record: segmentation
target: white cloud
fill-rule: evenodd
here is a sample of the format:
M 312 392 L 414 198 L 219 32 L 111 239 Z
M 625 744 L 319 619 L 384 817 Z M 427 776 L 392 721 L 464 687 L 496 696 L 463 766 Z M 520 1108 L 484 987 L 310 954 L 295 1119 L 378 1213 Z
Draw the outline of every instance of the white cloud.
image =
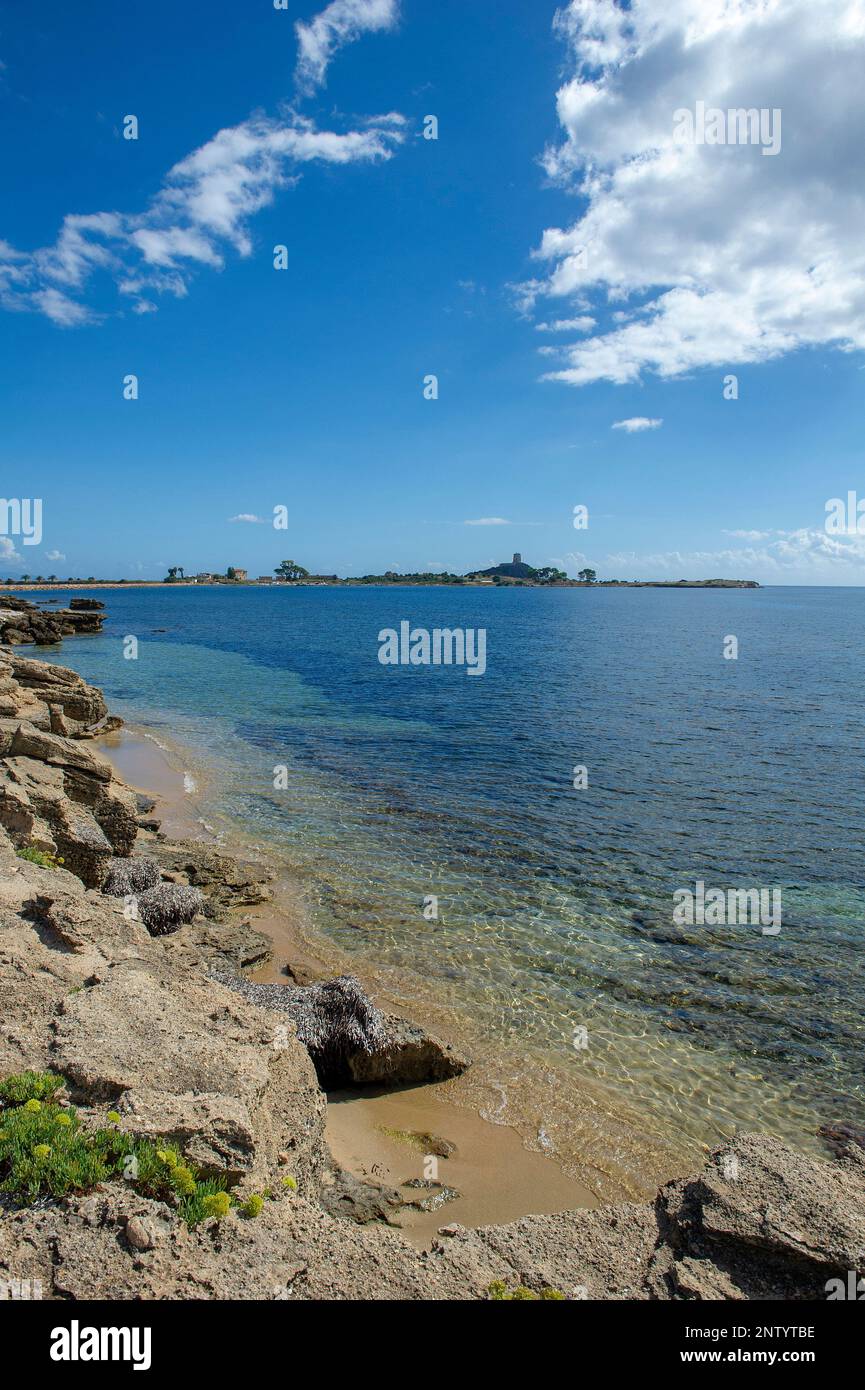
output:
M 469 526 L 508 526 L 516 524 L 504 518 L 496 517 L 484 517 L 476 519 L 463 521 L 463 524 Z
M 739 548 L 725 548 L 714 551 L 680 550 L 642 554 L 633 551 L 611 554 L 606 557 L 607 565 L 624 573 L 613 577 L 657 577 L 659 572 L 687 578 L 753 578 L 776 583 L 865 583 L 865 535 L 836 537 L 816 528 L 800 528 L 795 530 L 774 532 L 776 539 L 763 546 L 752 545 Z
M 770 531 L 753 530 L 741 529 L 727 530 L 725 529 L 723 533 L 731 537 L 756 542 L 766 539 L 773 533 Z
M 99 317 L 67 292 L 84 290 L 95 271 L 106 271 L 137 313 L 150 312 L 155 306 L 150 293 L 185 296 L 191 272 L 199 267 L 221 268 L 228 248 L 245 257 L 253 250 L 248 220 L 272 200 L 277 190 L 297 181 L 297 168 L 314 160 L 337 165 L 389 158 L 404 136 L 389 117 L 382 125 L 344 133 L 318 130 L 308 119 L 293 115 L 289 123 L 258 115 L 235 127 L 225 129 L 170 169 L 160 191 L 143 214 L 67 215 L 54 246 L 26 254 L 0 242 L 0 300 L 7 308 L 39 310 L 61 326 L 77 326 Z
M 557 320 L 550 322 L 540 322 L 535 325 L 536 331 L 553 333 L 562 332 L 587 332 L 596 326 L 596 321 L 593 317 L 585 315 L 574 318 Z
M 78 326 L 93 321 L 94 315 L 84 306 L 70 298 L 54 287 L 48 287 L 32 292 L 32 304 L 55 323 L 62 327 Z
M 297 87 L 308 96 L 325 83 L 328 65 L 336 51 L 368 32 L 379 32 L 393 28 L 398 20 L 398 0 L 334 0 L 309 23 L 297 22 L 295 26 L 299 52 L 296 74 Z
M 669 378 L 702 367 L 765 361 L 805 346 L 828 345 L 847 351 L 865 348 L 865 201 L 860 154 L 865 134 L 865 0 L 836 0 L 829 6 L 802 0 L 654 0 L 633 0 L 628 8 L 611 0 L 572 0 L 556 15 L 555 26 L 568 45 L 571 75 L 556 95 L 564 140 L 546 151 L 544 163 L 550 177 L 576 188 L 586 201 L 583 213 L 570 228 L 547 228 L 535 254 L 545 272 L 520 287 L 523 310 L 542 298 L 589 300 L 595 314 L 612 304 L 618 313 L 606 330 L 566 348 L 567 363 L 547 377 L 579 386 L 592 381 L 633 382 L 647 371 Z M 782 114 L 783 147 L 771 158 L 756 145 L 701 145 L 674 141 L 674 114 L 701 101 L 722 108 L 778 108 Z
M 45 558 L 49 561 L 57 562 L 66 560 L 66 555 L 57 550 L 46 552 Z
M 265 518 L 260 517 L 256 514 L 242 513 L 231 517 L 227 520 L 234 523 L 240 522 L 245 523 L 266 524 Z
M 13 540 L 8 535 L 0 535 L 0 560 L 11 560 L 20 561 L 22 558 L 15 548 Z
M 663 423 L 663 418 L 632 417 L 614 423 L 611 428 L 615 430 L 623 430 L 628 433 L 640 432 L 659 428 Z
M 275 119 L 258 113 L 238 125 L 223 129 L 171 168 L 146 210 L 138 213 L 104 212 L 66 215 L 53 244 L 27 253 L 0 239 L 0 303 L 8 309 L 41 312 L 58 325 L 69 328 L 103 319 L 80 299 L 97 273 L 110 277 L 119 295 L 140 315 L 156 309 L 154 295 L 185 296 L 192 273 L 202 267 L 223 268 L 228 251 L 247 257 L 254 249 L 248 223 L 255 214 L 273 201 L 277 191 L 297 183 L 302 167 L 314 161 L 336 165 L 389 159 L 405 137 L 406 119 L 397 111 L 363 119 L 360 129 L 341 132 L 318 129 L 312 121 L 292 111 Z M 361 34 L 392 27 L 397 18 L 397 0 L 336 0 L 308 24 L 296 24 L 300 50 L 299 71 L 308 87 L 321 83 L 332 54 Z

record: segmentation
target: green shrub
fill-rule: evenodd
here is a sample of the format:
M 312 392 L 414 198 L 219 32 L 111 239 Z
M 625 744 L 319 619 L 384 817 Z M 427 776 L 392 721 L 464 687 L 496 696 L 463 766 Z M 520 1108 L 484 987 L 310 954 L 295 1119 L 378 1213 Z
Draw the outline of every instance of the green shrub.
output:
M 264 1200 L 262 1196 L 258 1194 L 251 1194 L 239 1207 L 241 1214 L 248 1219 L 253 1219 L 259 1215 L 264 1205 Z
M 46 1072 L 42 1073 L 27 1071 L 0 1081 L 0 1100 L 8 1105 L 19 1105 L 31 1099 L 43 1100 L 51 1099 L 57 1090 L 64 1085 L 63 1078 Z
M 537 1293 L 525 1286 L 519 1285 L 512 1290 L 508 1290 L 506 1284 L 502 1281 L 493 1281 L 488 1288 L 488 1294 L 491 1301 L 536 1301 L 540 1300 L 553 1301 L 565 1301 L 565 1295 L 555 1289 L 546 1286 L 542 1288 L 541 1292 Z
M 0 1120 L 0 1189 L 21 1201 L 33 1201 L 42 1194 L 60 1198 L 71 1192 L 86 1190 L 107 1179 L 109 1171 L 102 1157 L 81 1129 L 75 1111 L 62 1110 L 56 1105 L 32 1099 L 21 1105 L 3 1110 Z M 66 1117 L 65 1123 L 58 1122 L 60 1114 Z
M 116 1127 L 84 1129 L 74 1107 L 62 1108 L 49 1098 L 64 1083 L 60 1077 L 30 1072 L 13 1076 L 0 1083 L 0 1099 L 5 1103 L 0 1113 L 0 1189 L 21 1203 L 33 1202 L 42 1195 L 60 1198 L 89 1190 L 112 1178 L 126 1178 L 138 1193 L 174 1206 L 190 1227 L 208 1216 L 225 1217 L 232 1203 L 226 1175 L 208 1173 L 186 1162 L 175 1145 L 158 1147 L 148 1139 L 125 1133 Z M 120 1118 L 115 1111 L 107 1115 L 115 1127 Z M 263 1200 L 257 1197 L 248 1199 L 253 1205 Z
M 63 865 L 64 859 L 49 852 L 40 850 L 32 845 L 16 851 L 17 856 L 47 869 L 54 869 Z

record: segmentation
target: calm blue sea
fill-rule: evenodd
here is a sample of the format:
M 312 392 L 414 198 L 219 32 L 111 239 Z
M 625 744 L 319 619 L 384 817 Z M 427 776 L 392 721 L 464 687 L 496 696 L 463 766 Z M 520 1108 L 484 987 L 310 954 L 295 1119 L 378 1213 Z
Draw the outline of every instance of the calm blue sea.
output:
M 103 636 L 70 640 L 49 656 L 99 685 L 122 716 L 187 743 L 219 772 L 211 794 L 301 877 L 314 925 L 351 953 L 371 955 L 463 1010 L 502 1060 L 516 1041 L 556 1076 L 560 1096 L 583 1077 L 599 1095 L 619 1093 L 659 1131 L 673 1119 L 692 1140 L 707 1142 L 741 1124 L 807 1139 L 823 1121 L 865 1122 L 863 915 L 865 879 L 865 589 L 771 588 L 758 591 L 164 588 L 101 592 L 108 612 Z M 418 627 L 485 628 L 488 670 L 475 679 L 458 667 L 385 667 L 378 662 L 378 632 L 405 620 Z M 672 893 L 699 880 L 709 886 L 781 889 L 784 920 L 777 936 L 748 925 L 676 927 Z M 138 660 L 123 659 L 126 635 L 138 638 Z M 544 1110 L 537 1127 L 554 1136 L 556 1116 Z M 721 655 L 729 635 L 738 638 L 738 660 Z M 422 902 L 437 897 L 438 920 L 423 917 Z M 572 786 L 577 765 L 587 768 L 588 787 Z M 274 768 L 285 766 L 286 789 L 274 789 Z M 503 1060 L 497 1087 L 505 1094 L 509 1075 Z

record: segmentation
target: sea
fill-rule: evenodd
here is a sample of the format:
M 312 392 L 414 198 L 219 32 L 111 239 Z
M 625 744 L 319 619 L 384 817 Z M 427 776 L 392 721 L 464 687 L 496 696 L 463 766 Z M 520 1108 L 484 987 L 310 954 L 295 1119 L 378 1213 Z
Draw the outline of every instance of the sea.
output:
M 602 1195 L 640 1192 L 739 1129 L 761 1129 L 817 1151 L 822 1124 L 865 1124 L 865 951 L 865 589 L 772 587 L 757 589 L 167 586 L 90 591 L 106 603 L 105 631 L 31 654 L 72 668 L 105 691 L 111 709 L 133 725 L 189 751 L 205 822 L 239 826 L 298 883 L 308 928 L 364 967 L 372 962 L 406 1004 L 434 1001 L 479 1060 L 459 1096 L 494 1122 L 516 1124 L 528 1143 L 567 1162 Z M 459 664 L 382 664 L 382 632 L 448 630 L 486 634 L 484 671 Z M 63 601 L 86 590 L 56 589 L 38 596 Z M 757 913 L 754 889 L 777 909 Z

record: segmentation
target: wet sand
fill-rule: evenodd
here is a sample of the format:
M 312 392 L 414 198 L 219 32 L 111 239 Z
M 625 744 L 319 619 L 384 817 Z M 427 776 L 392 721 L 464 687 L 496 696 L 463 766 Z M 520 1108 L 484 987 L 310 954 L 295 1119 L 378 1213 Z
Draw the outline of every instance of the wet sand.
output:
M 359 1088 L 329 1094 L 326 1138 L 336 1162 L 359 1177 L 370 1177 L 397 1189 L 409 1179 L 427 1177 L 423 1150 L 393 1132 L 433 1133 L 456 1147 L 454 1154 L 438 1158 L 438 1181 L 461 1195 L 433 1212 L 403 1209 L 394 1220 L 413 1244 L 426 1246 L 441 1226 L 455 1221 L 467 1226 L 498 1224 L 528 1215 L 597 1205 L 597 1197 L 547 1155 L 527 1148 L 516 1130 L 505 1123 L 491 1123 L 471 1108 L 447 1101 L 450 1082 L 383 1092 L 376 1088 Z M 255 857 L 239 835 L 236 842 L 210 830 L 203 821 L 197 801 L 202 771 L 191 766 L 181 747 L 166 748 L 144 733 L 126 727 L 99 740 L 98 745 L 125 782 L 155 799 L 153 814 L 168 837 L 202 839 L 240 857 Z M 316 940 L 303 931 L 303 902 L 300 887 L 285 877 L 276 877 L 273 902 L 243 913 L 274 942 L 274 958 L 253 977 L 263 982 L 290 983 L 286 967 L 301 981 L 358 967 L 341 959 L 330 943 Z M 363 980 L 383 1007 L 400 1012 L 401 1002 L 385 988 L 383 980 Z M 424 1189 L 403 1189 L 407 1201 L 427 1197 Z M 417 1021 L 435 1028 L 435 1022 L 421 1017 Z
M 389 1092 L 349 1090 L 329 1094 L 326 1135 L 333 1157 L 343 1168 L 399 1189 L 408 1180 L 429 1177 L 461 1195 L 432 1212 L 402 1209 L 394 1219 L 414 1245 L 425 1247 L 441 1226 L 454 1222 L 470 1227 L 514 1221 L 527 1214 L 549 1213 L 598 1205 L 590 1192 L 560 1169 L 554 1160 L 526 1149 L 514 1128 L 490 1124 L 473 1111 L 441 1101 L 435 1084 Z M 423 1143 L 413 1144 L 406 1135 L 433 1135 L 456 1147 L 448 1158 L 425 1154 Z M 427 1190 L 401 1188 L 407 1200 L 427 1198 Z

